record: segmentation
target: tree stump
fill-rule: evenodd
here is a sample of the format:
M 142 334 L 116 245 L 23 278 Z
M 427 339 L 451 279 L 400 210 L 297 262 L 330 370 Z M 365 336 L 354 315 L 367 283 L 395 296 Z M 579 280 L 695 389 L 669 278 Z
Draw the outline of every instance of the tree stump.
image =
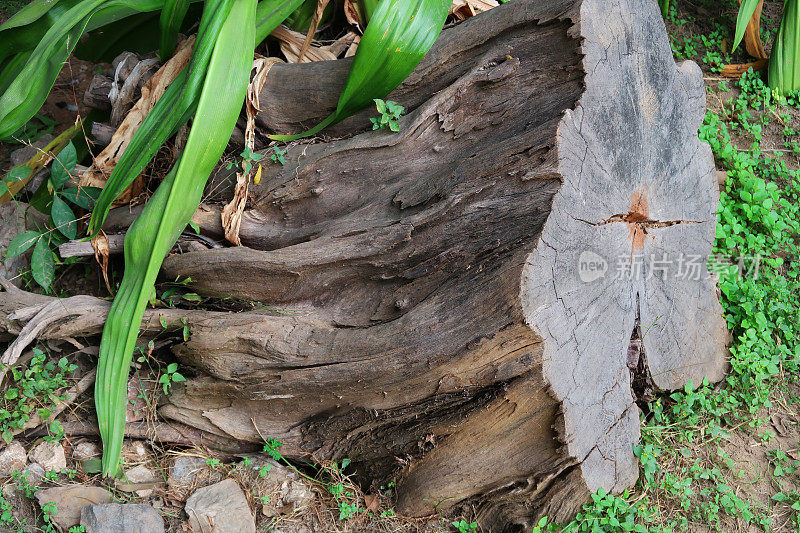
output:
M 489 531 L 530 527 L 540 515 L 567 520 L 598 487 L 621 492 L 635 482 L 639 470 L 631 447 L 639 440 L 636 382 L 663 391 L 724 377 L 727 332 L 707 262 L 715 232 L 718 188 L 710 149 L 696 138 L 704 114 L 705 94 L 700 68 L 690 62 L 674 64 L 663 21 L 654 0 L 514 0 L 445 31 L 415 73 L 390 97 L 410 110 L 397 133 L 364 131 L 369 111 L 343 122 L 331 132 L 341 138 L 290 147 L 285 166 L 268 164 L 241 223 L 242 246 L 171 255 L 163 264 L 166 278 L 190 276 L 200 294 L 252 300 L 269 307 L 255 313 L 149 310 L 142 331 L 160 330 L 159 313 L 175 328 L 187 321 L 192 336 L 172 348 L 190 379 L 168 396 L 159 414 L 218 440 L 257 443 L 267 436 L 281 440 L 286 457 L 350 459 L 364 483 L 397 480 L 397 512 L 418 517 L 468 504 Z M 264 90 L 261 127 L 285 133 L 311 124 L 335 106 L 336 87 L 344 82 L 348 61 L 273 66 Z M 108 304 L 83 299 L 70 319 L 41 329 L 42 338 L 97 334 Z M 1 324 L 10 331 L 21 325 L 8 314 L 21 307 L 19 293 L 0 293 Z

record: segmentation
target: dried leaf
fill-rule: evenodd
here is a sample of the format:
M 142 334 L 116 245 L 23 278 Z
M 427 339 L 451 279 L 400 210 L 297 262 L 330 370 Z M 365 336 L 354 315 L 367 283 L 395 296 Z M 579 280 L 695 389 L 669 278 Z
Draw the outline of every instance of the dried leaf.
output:
M 91 239 L 91 243 L 94 250 L 96 262 L 100 265 L 106 286 L 110 294 L 114 294 L 110 284 L 108 276 L 108 264 L 110 253 L 110 246 L 109 241 L 105 233 L 101 230 Z
M 83 186 L 90 186 L 102 188 L 134 135 L 141 125 L 147 115 L 169 86 L 189 62 L 196 37 L 192 36 L 182 42 L 174 56 L 151 77 L 141 90 L 142 95 L 124 119 L 112 138 L 110 143 L 94 160 L 92 164 L 83 174 L 79 183 Z M 137 178 L 117 200 L 115 204 L 122 204 L 126 203 L 139 194 L 144 184 L 142 179 Z
M 735 64 L 725 65 L 722 69 L 720 73 L 721 76 L 729 78 L 741 78 L 741 76 L 751 68 L 755 71 L 759 71 L 765 69 L 768 65 L 768 59 L 760 59 L 756 61 L 742 64 Z
M 288 63 L 323 61 L 338 59 L 334 54 L 322 47 L 318 46 L 313 43 L 299 62 L 299 56 L 305 37 L 302 33 L 296 32 L 283 25 L 279 25 L 270 35 L 279 40 L 281 49 Z
M 454 0 L 450 9 L 450 15 L 453 15 L 459 22 L 469 18 L 498 6 L 500 4 L 495 0 Z
M 245 108 L 247 120 L 245 131 L 245 146 L 248 151 L 253 152 L 255 141 L 255 119 L 260 109 L 259 104 L 259 94 L 264 85 L 271 66 L 282 61 L 277 58 L 266 58 L 258 56 L 253 62 L 250 79 L 245 100 Z M 221 217 L 226 239 L 233 244 L 241 246 L 239 235 L 242 215 L 245 209 L 249 186 L 248 161 L 242 161 L 242 172 L 237 173 L 237 181 L 234 192 L 233 198 L 222 210 Z M 262 167 L 259 163 L 255 179 L 256 185 L 260 180 Z
M 326 49 L 338 58 L 348 51 L 352 47 L 353 43 L 358 41 L 361 37 L 356 33 L 351 31 L 336 40 L 331 44 L 322 48 Z
M 348 23 L 357 27 L 362 32 L 365 25 L 356 0 L 345 0 L 343 8 L 346 19 Z
M 298 62 L 302 62 L 303 57 L 304 57 L 315 34 L 325 9 L 330 1 L 328 0 L 318 0 L 317 6 L 314 13 L 312 20 L 298 55 Z

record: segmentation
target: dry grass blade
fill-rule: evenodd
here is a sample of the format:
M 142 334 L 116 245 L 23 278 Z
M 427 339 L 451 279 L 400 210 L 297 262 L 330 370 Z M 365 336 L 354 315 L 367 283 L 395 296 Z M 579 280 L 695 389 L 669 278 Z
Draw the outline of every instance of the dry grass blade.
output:
M 315 34 L 325 9 L 330 1 L 328 0 L 319 0 L 313 16 L 309 28 L 298 55 L 298 62 L 302 62 L 303 57 L 304 57 Z
M 280 41 L 280 47 L 288 63 L 308 62 L 334 60 L 338 58 L 335 55 L 324 47 L 310 46 L 301 61 L 300 58 L 300 53 L 305 37 L 302 33 L 296 32 L 280 24 L 270 35 Z
M 259 94 L 264 85 L 271 66 L 282 61 L 277 58 L 270 58 L 258 57 L 254 60 L 251 72 L 251 80 L 248 86 L 245 101 L 246 118 L 245 143 L 246 150 L 253 152 L 255 141 L 255 118 L 259 111 Z M 226 239 L 237 246 L 241 246 L 239 234 L 241 223 L 241 218 L 246 205 L 249 187 L 249 170 L 247 161 L 242 161 L 242 172 L 237 173 L 237 181 L 232 201 L 222 209 L 221 217 Z
M 134 135 L 150 112 L 169 86 L 183 69 L 188 65 L 196 38 L 192 36 L 182 42 L 174 56 L 154 74 L 152 78 L 141 88 L 142 95 L 124 119 L 119 127 L 112 137 L 110 144 L 95 158 L 92 164 L 83 174 L 80 182 L 81 186 L 103 187 Z M 143 185 L 140 180 L 136 180 L 114 203 L 126 203 L 136 196 Z

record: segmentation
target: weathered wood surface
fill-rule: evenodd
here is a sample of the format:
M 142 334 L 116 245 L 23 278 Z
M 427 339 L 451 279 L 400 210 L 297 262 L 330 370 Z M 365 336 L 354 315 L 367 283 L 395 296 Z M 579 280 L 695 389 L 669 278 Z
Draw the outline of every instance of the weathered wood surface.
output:
M 391 97 L 408 108 L 399 133 L 362 132 L 365 119 L 349 119 L 332 132 L 344 139 L 290 146 L 285 166 L 267 165 L 242 221 L 242 246 L 171 255 L 164 263 L 165 277 L 190 276 L 198 293 L 261 302 L 263 311 L 239 313 L 168 309 L 147 311 L 143 338 L 160 331 L 159 314 L 172 329 L 189 324 L 191 338 L 172 347 L 190 380 L 174 389 L 159 410 L 161 416 L 225 442 L 257 443 L 266 435 L 282 440 L 287 457 L 350 458 L 365 483 L 397 480 L 398 512 L 419 516 L 463 505 L 475 509 L 485 528 L 494 532 L 530 526 L 540 515 L 566 520 L 599 487 L 618 491 L 632 484 L 638 472 L 632 449 L 640 434 L 632 379 L 666 391 L 706 377 L 718 381 L 725 370 L 725 326 L 705 261 L 713 241 L 717 185 L 710 150 L 696 139 L 705 101 L 700 71 L 693 63 L 674 64 L 659 11 L 652 0 L 514 0 L 444 32 L 425 61 Z M 348 63 L 340 62 L 273 66 L 264 91 L 263 127 L 296 131 L 328 113 Z M 98 334 L 108 303 L 80 296 L 65 316 L 40 332 L 40 338 L 62 338 Z M 16 335 L 50 300 L 13 291 L 0 294 L 0 327 Z M 219 230 L 213 208 L 198 214 L 210 234 Z M 692 276 L 679 276 L 680 261 L 692 261 Z M 119 210 L 111 223 L 123 228 L 129 215 Z M 636 339 L 635 362 L 628 359 L 632 336 Z M 634 269 L 620 272 L 616 265 L 627 262 Z

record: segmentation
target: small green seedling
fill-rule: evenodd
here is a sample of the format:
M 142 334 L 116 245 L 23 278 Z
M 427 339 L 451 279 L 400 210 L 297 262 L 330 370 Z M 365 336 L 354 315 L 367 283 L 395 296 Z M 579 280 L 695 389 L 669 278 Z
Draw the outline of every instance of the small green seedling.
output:
M 453 521 L 452 524 L 456 529 L 460 533 L 475 533 L 477 530 L 477 523 L 473 522 L 470 523 L 463 519 L 457 521 Z
M 273 152 L 269 158 L 275 163 L 279 163 L 281 165 L 285 165 L 285 158 L 286 150 L 279 147 L 275 145 Z
M 401 115 L 405 112 L 405 108 L 393 101 L 386 101 L 379 99 L 374 99 L 377 110 L 381 115 L 378 117 L 374 117 L 370 119 L 373 125 L 373 130 L 384 129 L 388 129 L 394 132 L 399 132 L 399 125 L 398 121 Z
M 159 377 L 159 383 L 162 383 L 164 394 L 168 395 L 172 385 L 177 382 L 185 381 L 185 377 L 178 372 L 177 373 L 178 363 L 172 363 L 167 366 L 166 372 Z

